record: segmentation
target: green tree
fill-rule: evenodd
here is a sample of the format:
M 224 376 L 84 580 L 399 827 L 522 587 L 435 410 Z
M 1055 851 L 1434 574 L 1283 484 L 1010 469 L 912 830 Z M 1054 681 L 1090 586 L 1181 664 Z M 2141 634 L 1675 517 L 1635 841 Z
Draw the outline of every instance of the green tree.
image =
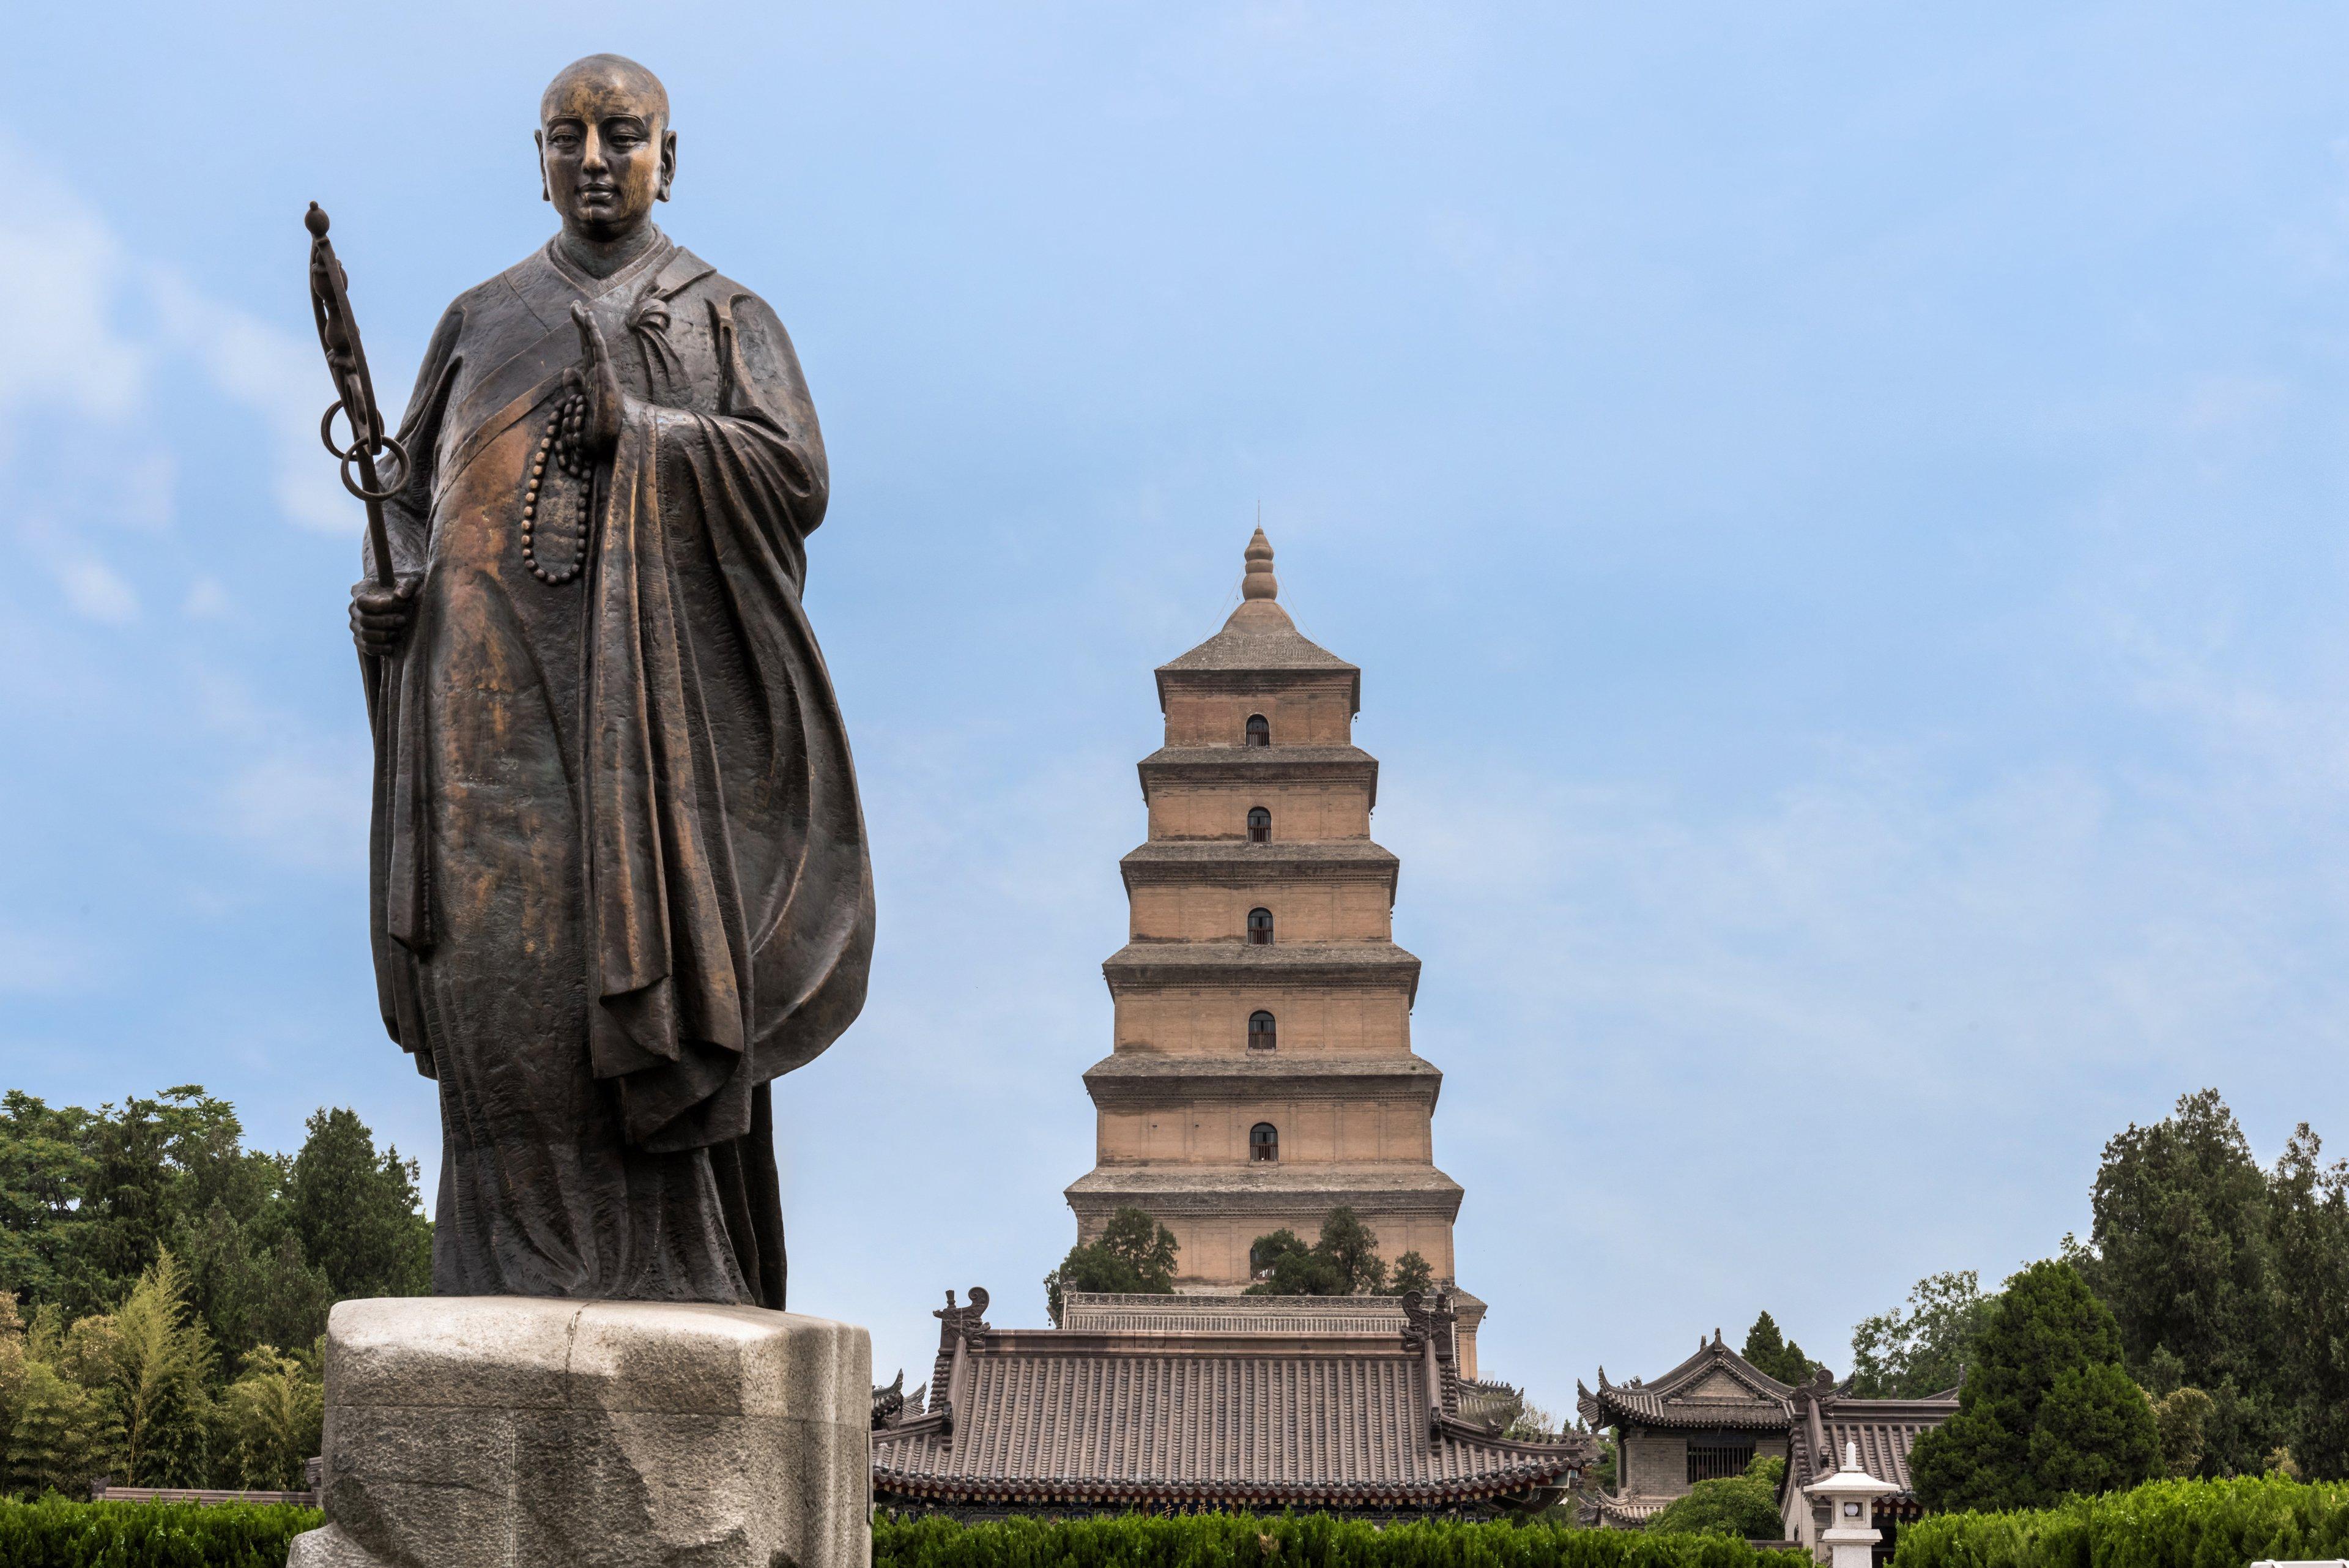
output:
M 1244 1293 L 1332 1296 L 1363 1293 L 1390 1293 L 1387 1266 L 1377 1254 L 1377 1234 L 1348 1207 L 1340 1206 L 1326 1215 L 1317 1241 L 1309 1248 L 1291 1231 L 1285 1228 L 1257 1239 L 1250 1250 L 1250 1269 L 1255 1281 Z
M 89 1222 L 79 1210 L 92 1167 L 88 1147 L 90 1114 L 77 1107 L 52 1108 L 40 1099 L 16 1089 L 0 1096 L 0 1289 L 10 1291 L 27 1307 L 65 1299 L 80 1262 L 80 1237 Z
M 2044 1507 L 2064 1494 L 2114 1490 L 2151 1478 L 2161 1466 L 2153 1411 L 2122 1365 L 2120 1335 L 2113 1315 L 2067 1262 L 2033 1263 L 2008 1281 L 1966 1376 L 1957 1413 L 1944 1426 L 1918 1438 L 1910 1466 L 1920 1498 L 1931 1511 Z
M 6 1435 L 13 1429 L 29 1367 L 25 1325 L 17 1309 L 13 1293 L 0 1289 L 0 1449 L 5 1449 Z
M 84 1496 L 101 1462 L 103 1412 L 98 1399 L 45 1360 L 28 1360 L 1 1466 L 7 1491 L 21 1495 L 53 1490 L 69 1496 Z
M 202 1486 L 209 1474 L 207 1438 L 212 1406 L 205 1383 L 213 1360 L 207 1334 L 187 1308 L 183 1281 L 176 1261 L 167 1250 L 140 1278 L 117 1313 L 77 1321 L 67 1340 L 69 1360 L 83 1380 L 104 1403 L 113 1452 L 129 1484 L 155 1486 Z
M 1401 1295 L 1429 1289 L 1433 1280 L 1432 1266 L 1419 1251 L 1413 1250 L 1405 1252 L 1395 1261 L 1389 1286 L 1391 1293 Z
M 1975 1270 L 1938 1272 L 1916 1282 L 1903 1306 L 1862 1320 L 1852 1334 L 1853 1367 L 1851 1393 L 1869 1398 L 1920 1398 L 1958 1387 L 1997 1299 L 1982 1293 Z
M 2279 1160 L 2271 1185 L 2271 1239 L 2282 1309 L 2280 1358 L 2298 1414 L 2290 1453 L 2309 1480 L 2349 1480 L 2349 1165 L 2322 1162 L 2320 1141 L 2306 1124 L 2300 1124 Z
M 1807 1382 L 1819 1364 L 1811 1361 L 1795 1343 L 1785 1339 L 1769 1312 L 1763 1310 L 1749 1331 L 1741 1353 L 1745 1360 L 1765 1375 L 1791 1386 Z
M 1055 1324 L 1061 1321 L 1066 1293 L 1172 1294 L 1179 1248 L 1173 1233 L 1138 1208 L 1123 1207 L 1115 1210 L 1098 1241 L 1074 1246 L 1058 1267 L 1045 1277 L 1048 1312 Z
M 1340 1287 L 1337 1294 L 1379 1293 L 1386 1288 L 1387 1267 L 1377 1253 L 1378 1237 L 1349 1207 L 1340 1206 L 1326 1216 L 1314 1251 L 1329 1261 Z
M 2292 1399 L 2278 1395 L 2283 1384 L 2278 1285 L 2271 1255 L 2270 1185 L 2229 1108 L 2214 1088 L 2181 1096 L 2170 1116 L 2149 1127 L 2130 1126 L 2106 1145 L 2093 1190 L 2091 1242 L 2067 1254 L 2116 1317 L 2126 1363 L 2143 1377 L 2158 1350 L 2176 1357 L 2183 1382 L 2213 1397 L 2206 1467 L 2216 1473 L 2256 1472 L 2270 1449 L 2292 1438 Z
M 1689 1491 L 1650 1518 L 1645 1529 L 1658 1534 L 1709 1533 L 1730 1536 L 1744 1540 L 1780 1540 L 1785 1532 L 1776 1496 L 1785 1466 L 1784 1459 L 1759 1455 L 1742 1475 L 1697 1481 Z
M 2214 1404 L 2208 1394 L 2197 1387 L 2180 1386 L 2158 1398 L 2147 1396 L 2155 1418 L 2157 1438 L 2165 1473 L 2175 1479 L 2194 1475 L 2200 1468 L 2207 1444 L 2206 1426 Z
M 291 1225 L 305 1259 L 322 1272 L 336 1298 L 421 1295 L 430 1289 L 430 1224 L 420 1213 L 417 1163 L 401 1160 L 394 1147 L 378 1154 L 369 1129 L 347 1108 L 320 1109 L 307 1120 L 305 1141 L 292 1164 L 286 1182 Z
M 323 1419 L 323 1387 L 316 1372 L 298 1358 L 282 1355 L 272 1345 L 261 1345 L 244 1355 L 241 1375 L 227 1389 L 222 1404 L 228 1457 L 238 1486 L 258 1490 L 298 1490 L 303 1484 L 306 1458 L 319 1451 Z
M 1289 1229 L 1284 1228 L 1257 1238 L 1250 1246 L 1250 1270 L 1253 1282 L 1243 1293 L 1276 1295 L 1335 1295 L 1342 1293 L 1336 1268 Z
M 90 1124 L 88 1142 L 90 1167 L 79 1211 L 88 1222 L 78 1245 L 84 1264 L 63 1300 L 76 1315 L 107 1310 L 157 1262 L 199 1180 L 200 1168 L 220 1189 L 228 1183 L 222 1168 L 234 1162 L 241 1131 L 231 1106 L 195 1085 L 179 1085 L 151 1100 L 127 1096 L 119 1112 L 105 1106 Z
M 284 1218 L 284 1205 L 273 1196 L 252 1220 L 239 1220 L 224 1200 L 215 1199 L 201 1216 L 184 1216 L 173 1231 L 172 1251 L 182 1262 L 190 1306 L 204 1324 L 224 1365 L 233 1365 L 257 1345 L 307 1344 L 322 1334 L 335 1294 L 323 1272 L 310 1265 Z

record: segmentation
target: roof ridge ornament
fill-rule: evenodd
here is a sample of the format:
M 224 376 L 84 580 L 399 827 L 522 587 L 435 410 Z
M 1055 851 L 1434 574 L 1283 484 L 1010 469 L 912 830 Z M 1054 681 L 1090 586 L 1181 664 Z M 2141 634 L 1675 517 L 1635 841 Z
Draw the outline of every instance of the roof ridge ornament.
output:
M 1278 587 L 1273 566 L 1274 552 L 1263 529 L 1258 525 L 1244 553 L 1245 567 L 1242 589 L 1243 600 L 1277 599 Z

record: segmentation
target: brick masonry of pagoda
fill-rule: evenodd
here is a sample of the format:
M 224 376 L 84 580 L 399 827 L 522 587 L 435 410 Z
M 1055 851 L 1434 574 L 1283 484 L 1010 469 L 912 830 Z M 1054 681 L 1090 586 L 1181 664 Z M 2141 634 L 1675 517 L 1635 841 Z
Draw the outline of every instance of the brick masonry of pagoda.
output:
M 1369 837 L 1378 763 L 1351 743 L 1361 671 L 1304 638 L 1278 602 L 1271 548 L 1259 528 L 1247 551 L 1242 602 L 1219 634 L 1155 671 L 1166 742 L 1138 768 L 1148 815 L 1148 840 L 1121 861 L 1130 903 L 1130 941 L 1103 965 L 1114 1008 L 1114 1050 L 1084 1075 L 1097 1111 L 1097 1166 L 1066 1190 L 1083 1241 L 1097 1237 L 1115 1208 L 1137 1206 L 1171 1229 L 1179 1241 L 1178 1290 L 1228 1291 L 1247 1283 L 1251 1241 L 1284 1226 L 1311 1241 L 1330 1209 L 1348 1205 L 1376 1231 L 1385 1259 L 1418 1251 L 1441 1280 L 1454 1276 L 1453 1228 L 1463 1189 L 1433 1163 L 1432 1120 L 1442 1074 L 1411 1051 L 1410 1021 L 1420 961 L 1391 940 L 1398 858 Z

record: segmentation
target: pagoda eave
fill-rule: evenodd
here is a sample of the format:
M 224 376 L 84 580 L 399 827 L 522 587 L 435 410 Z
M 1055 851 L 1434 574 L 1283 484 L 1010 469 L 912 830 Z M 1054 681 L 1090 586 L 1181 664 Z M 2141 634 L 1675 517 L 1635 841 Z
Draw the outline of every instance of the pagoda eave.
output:
M 1310 1097 L 1342 1095 L 1385 1100 L 1423 1101 L 1432 1110 L 1440 1095 L 1443 1073 L 1422 1058 L 1401 1053 L 1374 1057 L 1318 1057 L 1269 1050 L 1254 1058 L 1177 1055 L 1161 1052 L 1127 1050 L 1111 1055 L 1086 1071 L 1083 1080 L 1096 1106 L 1144 1106 L 1198 1096 L 1224 1099 L 1255 1098 L 1275 1094 Z
M 1146 800 L 1153 784 L 1232 784 L 1251 786 L 1359 783 L 1367 789 L 1371 805 L 1375 808 L 1378 760 L 1358 748 L 1347 746 L 1216 747 L 1164 747 L 1137 763 L 1138 777 Z
M 1112 993 L 1225 984 L 1263 988 L 1299 987 L 1403 990 L 1407 1002 L 1414 1000 L 1421 961 L 1395 944 L 1251 944 L 1240 942 L 1131 942 L 1103 963 L 1103 974 Z
M 1231 1214 L 1253 1217 L 1325 1213 L 1337 1207 L 1350 1207 L 1370 1216 L 1423 1215 L 1454 1221 L 1464 1192 L 1458 1183 L 1430 1165 L 1387 1168 L 1284 1166 L 1255 1168 L 1100 1166 L 1063 1190 L 1078 1216 L 1107 1217 L 1120 1207 L 1138 1206 L 1155 1215 Z

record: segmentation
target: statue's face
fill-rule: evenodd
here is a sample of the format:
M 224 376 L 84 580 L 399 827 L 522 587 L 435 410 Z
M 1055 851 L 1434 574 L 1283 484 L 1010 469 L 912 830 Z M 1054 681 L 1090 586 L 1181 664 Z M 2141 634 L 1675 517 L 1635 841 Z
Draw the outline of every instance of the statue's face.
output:
M 656 84 L 649 89 L 622 71 L 593 71 L 568 75 L 548 91 L 538 139 L 545 192 L 567 227 L 591 239 L 609 240 L 627 234 L 646 221 L 655 201 L 666 198 L 674 170 L 675 136 L 665 125 L 666 104 Z

